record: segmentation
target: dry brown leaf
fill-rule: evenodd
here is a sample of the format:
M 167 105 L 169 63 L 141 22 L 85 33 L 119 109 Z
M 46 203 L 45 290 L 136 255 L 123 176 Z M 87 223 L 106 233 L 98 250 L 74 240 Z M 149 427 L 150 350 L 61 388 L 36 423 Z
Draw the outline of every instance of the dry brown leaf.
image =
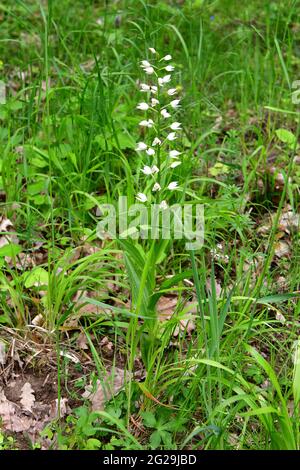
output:
M 160 321 L 165 321 L 170 319 L 173 315 L 176 308 L 178 302 L 178 298 L 177 297 L 173 297 L 161 296 L 158 302 L 157 303 L 157 309 L 158 317 Z
M 110 341 L 108 337 L 103 337 L 103 338 L 100 343 L 100 345 L 102 352 L 109 356 L 112 356 L 114 351 L 114 346 L 112 342 Z
M 0 247 L 2 247 L 12 242 L 12 235 L 8 229 L 13 227 L 13 226 L 12 222 L 8 219 L 7 218 L 3 218 L 0 223 Z
M 0 365 L 4 366 L 6 361 L 6 349 L 5 344 L 1 339 L 0 342 Z
M 278 321 L 283 324 L 287 323 L 286 322 L 286 320 L 282 313 L 278 310 L 277 309 L 275 317 L 277 321 Z
M 87 341 L 87 338 L 85 333 L 83 332 L 81 332 L 78 337 L 77 340 L 77 344 L 80 349 L 84 350 L 88 350 L 89 348 Z
M 296 215 L 292 210 L 287 210 L 282 213 L 280 218 L 279 221 L 279 228 L 289 234 L 290 232 L 299 229 L 300 217 L 297 213 Z
M 182 332 L 186 331 L 187 334 L 191 334 L 191 332 L 195 329 L 195 325 L 193 321 L 193 314 L 197 313 L 197 308 L 194 302 L 185 302 L 184 309 L 185 313 L 183 317 L 179 319 L 178 324 L 174 331 L 173 336 L 176 337 Z M 157 311 L 158 317 L 161 322 L 164 322 L 171 319 L 176 309 L 178 302 L 178 297 L 173 297 L 161 296 L 157 304 Z
M 58 404 L 58 399 L 57 399 L 51 404 L 51 408 L 50 417 L 51 420 L 56 419 L 60 416 L 60 418 L 64 417 L 65 415 L 69 413 L 68 400 L 67 398 L 61 398 L 59 401 L 59 407 Z M 60 412 L 59 414 L 58 412 L 58 408 Z
M 17 413 L 18 409 L 17 405 L 7 399 L 3 391 L 0 388 L 0 416 L 2 424 L 3 429 L 8 431 L 15 432 L 21 432 L 28 431 L 31 427 L 33 423 L 32 419 L 25 416 L 20 417 Z
M 118 393 L 123 387 L 125 383 L 125 371 L 122 369 L 114 368 L 111 372 L 104 377 L 102 381 L 98 380 L 97 385 L 96 391 L 93 392 L 92 386 L 87 386 L 84 393 L 83 393 L 82 397 L 87 399 L 91 402 L 93 411 L 103 410 L 105 403 Z M 127 371 L 126 376 L 126 380 L 129 380 L 131 375 Z
M 288 243 L 284 241 L 280 240 L 275 245 L 275 254 L 278 258 L 287 257 L 290 255 L 290 248 Z
M 35 326 L 42 326 L 44 322 L 44 319 L 42 314 L 39 314 L 37 315 L 32 319 L 31 324 Z
M 34 390 L 32 388 L 31 384 L 27 381 L 22 388 L 21 391 L 21 397 L 20 402 L 22 406 L 23 410 L 31 412 L 35 402 Z

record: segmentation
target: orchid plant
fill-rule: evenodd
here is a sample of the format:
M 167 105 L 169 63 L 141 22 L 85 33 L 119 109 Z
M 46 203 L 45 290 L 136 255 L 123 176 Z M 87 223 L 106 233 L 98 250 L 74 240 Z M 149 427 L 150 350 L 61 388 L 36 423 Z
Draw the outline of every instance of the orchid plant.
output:
M 142 179 L 144 186 L 141 192 L 137 192 L 135 196 L 138 202 L 147 205 L 155 203 L 161 211 L 169 210 L 172 195 L 174 191 L 180 191 L 180 186 L 173 176 L 173 170 L 181 164 L 180 157 L 182 153 L 173 145 L 178 142 L 182 125 L 175 118 L 177 112 L 180 107 L 179 88 L 172 84 L 172 73 L 175 69 L 171 55 L 160 56 L 152 46 L 149 50 L 152 57 L 151 62 L 147 60 L 142 60 L 140 66 L 148 79 L 139 84 L 141 93 L 146 97 L 135 106 L 141 114 L 139 125 L 144 140 L 138 142 L 135 149 L 142 159 L 141 173 L 147 177 Z M 130 348 L 129 370 L 133 367 L 134 352 L 138 342 L 141 341 L 142 354 L 146 364 L 151 364 L 153 360 L 153 352 L 155 348 L 155 339 L 158 325 L 156 311 L 156 303 L 159 297 L 155 294 L 156 278 L 156 266 L 165 255 L 170 240 L 158 240 L 154 239 L 145 252 L 142 245 L 135 241 L 121 240 L 124 251 L 127 270 L 132 286 L 132 306 L 134 314 L 128 329 Z M 143 317 L 143 326 L 139 328 L 138 319 Z
M 178 137 L 178 133 L 181 129 L 181 123 L 174 120 L 174 114 L 180 106 L 180 99 L 174 98 L 178 93 L 178 89 L 170 84 L 172 81 L 172 73 L 176 68 L 171 64 L 172 56 L 168 54 L 161 58 L 156 50 L 152 46 L 149 50 L 153 57 L 151 63 L 147 60 L 142 60 L 140 65 L 145 74 L 150 77 L 150 83 L 140 83 L 140 92 L 147 95 L 147 100 L 141 102 L 137 105 L 137 109 L 145 113 L 142 120 L 139 122 L 139 126 L 147 131 L 147 140 L 138 142 L 136 151 L 145 155 L 146 164 L 141 170 L 144 175 L 151 177 L 144 191 L 137 193 L 136 198 L 138 201 L 143 203 L 155 201 L 159 203 L 161 209 L 168 209 L 169 192 L 179 189 L 178 182 L 172 180 L 170 172 L 181 164 L 180 157 L 181 153 L 174 148 L 174 143 Z

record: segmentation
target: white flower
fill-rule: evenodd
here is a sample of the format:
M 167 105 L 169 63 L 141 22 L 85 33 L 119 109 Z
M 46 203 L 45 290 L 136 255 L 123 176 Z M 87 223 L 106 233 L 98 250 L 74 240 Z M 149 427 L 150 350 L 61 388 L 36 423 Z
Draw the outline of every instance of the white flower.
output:
M 168 61 L 172 60 L 172 56 L 168 54 L 168 55 L 165 56 L 161 59 L 167 61 Z
M 170 82 L 171 78 L 171 75 L 167 75 L 161 78 L 158 78 L 158 82 L 160 86 L 162 86 L 166 83 Z
M 160 203 L 159 208 L 164 210 L 168 209 L 168 205 L 166 201 L 164 200 Z
M 167 189 L 172 190 L 176 189 L 178 187 L 178 183 L 175 181 L 173 182 L 172 182 L 169 184 Z
M 180 101 L 181 100 L 177 99 L 175 100 L 174 100 L 170 102 L 170 106 L 173 108 L 177 108 L 179 105 Z
M 158 167 L 155 165 L 152 166 L 152 169 L 151 167 L 146 165 L 141 171 L 146 175 L 150 175 L 158 173 L 159 171 Z
M 151 65 L 147 60 L 143 60 L 142 62 L 141 60 L 141 66 L 142 68 L 151 67 Z
M 152 121 L 154 120 L 151 119 L 147 120 L 143 120 L 138 124 L 141 126 L 147 127 L 149 128 L 153 127 L 154 122 Z
M 161 111 L 161 115 L 165 118 L 167 118 L 171 116 L 166 109 L 162 109 Z
M 171 124 L 170 127 L 172 130 L 177 130 L 181 129 L 181 123 L 177 122 L 175 122 Z
M 154 72 L 154 68 L 152 67 L 148 67 L 143 70 L 149 75 L 153 74 Z
M 149 51 L 154 54 L 156 54 L 157 53 L 155 49 L 151 47 L 149 47 Z
M 155 137 L 152 143 L 152 146 L 161 145 L 161 140 L 157 137 Z
M 146 202 L 147 200 L 147 196 L 143 193 L 138 193 L 136 197 L 137 200 L 141 202 Z
M 167 140 L 172 141 L 176 139 L 177 137 L 176 138 L 176 133 L 174 132 L 172 132 L 167 135 Z
M 145 143 L 141 142 L 140 141 L 137 145 L 136 149 L 134 150 L 138 151 L 142 151 L 147 149 L 147 145 Z
M 177 93 L 177 92 L 176 88 L 172 88 L 171 90 L 170 88 L 167 92 L 168 95 L 171 96 Z
M 151 93 L 156 94 L 158 89 L 157 86 L 152 85 L 151 87 L 150 85 L 150 91 Z
M 150 86 L 146 84 L 143 83 L 139 86 L 141 86 L 140 90 L 141 92 L 145 92 L 150 91 Z
M 181 154 L 181 152 L 176 151 L 178 150 L 171 150 L 169 153 L 170 158 L 178 159 L 177 158 L 179 157 L 177 156 Z
M 141 171 L 146 175 L 150 175 L 152 174 L 152 170 L 151 167 L 146 165 Z
M 154 149 L 153 149 L 149 147 L 146 151 L 146 153 L 150 156 L 154 155 L 155 153 Z
M 171 72 L 174 71 L 175 67 L 171 65 L 169 65 L 165 67 L 165 69 L 167 72 Z
M 174 169 L 175 168 L 180 165 L 181 165 L 182 162 L 178 161 L 173 162 L 170 166 L 170 168 Z
M 140 102 L 137 106 L 137 109 L 146 111 L 147 110 L 149 109 L 149 105 L 147 103 L 143 102 L 141 104 Z
M 159 100 L 158 100 L 155 98 L 151 98 L 151 106 L 154 107 L 158 104 L 159 104 Z
M 155 183 L 152 189 L 153 193 L 154 192 L 161 190 L 161 187 L 159 183 Z

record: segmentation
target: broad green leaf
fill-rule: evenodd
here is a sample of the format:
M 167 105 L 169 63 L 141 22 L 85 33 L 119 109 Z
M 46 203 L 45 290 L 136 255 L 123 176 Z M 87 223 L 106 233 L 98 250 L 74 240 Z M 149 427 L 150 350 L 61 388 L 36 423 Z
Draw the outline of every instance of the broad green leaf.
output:
M 11 243 L 8 243 L 10 244 L 5 245 L 0 248 L 0 257 L 12 257 L 12 258 L 19 254 L 22 250 L 22 246 Z
M 276 134 L 278 138 L 281 142 L 286 143 L 290 148 L 294 148 L 295 147 L 296 139 L 295 135 L 291 132 L 288 130 L 281 128 L 276 130 Z
M 49 285 L 48 284 L 48 277 L 49 279 L 48 273 L 44 268 L 38 267 L 30 271 L 29 275 L 26 276 L 25 281 L 25 287 L 28 288 L 35 286 Z

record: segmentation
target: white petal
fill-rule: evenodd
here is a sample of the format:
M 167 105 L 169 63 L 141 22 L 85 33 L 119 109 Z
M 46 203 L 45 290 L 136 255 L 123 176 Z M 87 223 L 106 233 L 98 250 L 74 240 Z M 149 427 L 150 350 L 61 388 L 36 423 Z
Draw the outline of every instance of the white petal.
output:
M 138 151 L 142 151 L 147 149 L 147 145 L 145 143 L 141 142 L 140 141 L 137 145 L 136 149 L 134 150 Z
M 138 193 L 136 197 L 137 200 L 141 202 L 146 202 L 147 200 L 147 196 L 143 193 Z
M 175 168 L 180 165 L 181 165 L 182 162 L 178 161 L 173 162 L 170 166 L 170 168 Z
M 162 210 L 168 209 L 168 205 L 166 201 L 164 200 L 160 203 L 159 208 L 164 209 Z
M 171 124 L 170 127 L 172 130 L 176 130 L 181 129 L 181 123 L 177 122 L 175 122 Z
M 154 94 L 156 94 L 158 89 L 156 85 L 155 87 L 154 85 L 150 87 L 150 91 Z
M 172 141 L 176 139 L 177 137 L 176 138 L 176 133 L 174 132 L 172 132 L 168 134 L 167 139 L 167 140 Z
M 174 71 L 175 67 L 171 65 L 169 65 L 165 67 L 165 69 L 167 72 L 171 72 Z
M 177 92 L 176 88 L 172 88 L 171 90 L 170 88 L 167 92 L 168 95 L 171 96 L 177 93 Z
M 167 75 L 162 78 L 163 82 L 163 83 L 167 83 L 170 82 L 171 78 L 171 75 Z
M 150 86 L 146 84 L 143 83 L 139 86 L 141 86 L 140 91 L 145 92 L 150 91 Z
M 150 75 L 154 73 L 154 68 L 152 67 L 147 67 L 143 70 L 149 75 Z
M 159 100 L 158 100 L 155 98 L 151 98 L 151 103 L 152 107 L 157 106 L 155 105 L 159 104 Z
M 151 156 L 155 154 L 155 150 L 149 147 L 146 151 L 147 154 Z
M 162 109 L 161 111 L 161 115 L 165 118 L 167 118 L 171 116 L 166 109 Z
M 153 120 L 151 119 L 147 120 L 142 120 L 139 124 L 140 126 L 149 127 L 147 128 L 152 128 L 154 124 Z
M 176 151 L 178 150 L 171 150 L 169 153 L 170 158 L 172 158 L 177 159 L 178 157 L 181 153 L 181 152 Z
M 149 105 L 147 103 L 143 102 L 141 104 L 140 102 L 137 106 L 137 109 L 143 110 L 147 110 L 149 109 Z
M 152 143 L 152 146 L 161 145 L 161 140 L 159 138 L 155 137 Z
M 146 175 L 150 175 L 152 174 L 152 170 L 150 166 L 144 166 L 144 167 L 141 171 Z
M 162 60 L 168 61 L 172 60 L 172 56 L 169 54 L 165 56 L 164 56 Z
M 175 181 L 173 182 L 171 182 L 168 186 L 168 188 L 169 190 L 173 190 L 177 188 L 178 187 L 178 183 Z
M 154 174 L 155 174 L 159 172 L 159 168 L 155 165 L 153 165 L 151 169 L 153 175 Z
M 151 47 L 149 47 L 149 51 L 154 54 L 156 54 L 157 53 L 155 49 Z
M 143 60 L 142 62 L 141 60 L 141 67 L 143 68 L 147 67 L 151 67 L 151 65 L 147 60 Z
M 158 78 L 158 82 L 160 86 L 162 86 L 166 83 L 170 82 L 171 78 L 171 75 L 167 75 L 161 78 Z
M 159 183 L 155 183 L 152 189 L 153 192 L 159 191 L 161 188 L 160 184 Z
M 180 101 L 181 100 L 177 99 L 170 102 L 171 107 L 176 108 L 179 106 Z

